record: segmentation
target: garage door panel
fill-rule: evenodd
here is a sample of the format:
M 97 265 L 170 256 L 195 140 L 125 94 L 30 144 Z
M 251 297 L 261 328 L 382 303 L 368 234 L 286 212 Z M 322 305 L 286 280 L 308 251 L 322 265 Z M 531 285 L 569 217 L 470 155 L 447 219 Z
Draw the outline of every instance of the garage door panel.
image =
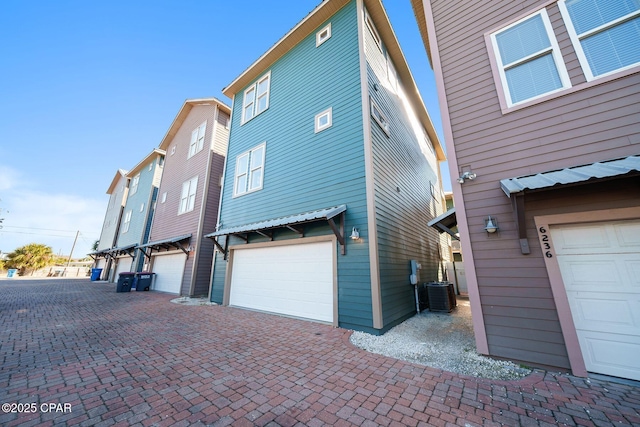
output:
M 551 235 L 578 338 L 587 370 L 604 374 L 640 380 L 640 294 L 640 220 L 623 221 L 557 226 L 551 226 Z
M 312 243 L 242 249 L 234 249 L 230 296 L 230 305 L 327 322 L 333 322 L 333 242 L 316 242 Z
M 182 253 L 177 253 L 178 254 L 160 255 L 154 256 L 152 271 L 156 274 L 152 289 L 157 291 L 180 294 L 186 258 L 186 255 Z
M 587 349 L 584 355 L 587 366 L 591 366 L 590 370 L 624 378 L 640 379 L 637 373 L 637 361 L 629 358 L 625 355 L 631 354 L 636 355 L 640 354 L 640 338 L 636 336 L 616 336 L 614 340 L 609 333 L 586 332 L 579 338 L 582 349 Z

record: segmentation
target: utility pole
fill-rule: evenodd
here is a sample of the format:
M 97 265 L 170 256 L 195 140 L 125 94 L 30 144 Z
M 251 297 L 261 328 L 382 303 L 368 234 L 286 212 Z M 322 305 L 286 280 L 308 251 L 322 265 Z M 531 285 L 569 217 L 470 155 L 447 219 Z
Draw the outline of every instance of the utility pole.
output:
M 64 277 L 67 267 L 69 267 L 69 266 L 72 256 L 79 234 L 79 230 L 78 230 L 75 237 L 71 250 L 67 263 L 63 271 L 62 276 Z

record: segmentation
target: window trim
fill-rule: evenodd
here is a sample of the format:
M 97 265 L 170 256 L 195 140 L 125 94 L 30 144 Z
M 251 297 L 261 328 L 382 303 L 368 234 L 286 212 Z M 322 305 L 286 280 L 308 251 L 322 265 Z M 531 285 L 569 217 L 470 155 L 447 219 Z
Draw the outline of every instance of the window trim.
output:
M 326 26 L 319 30 L 316 34 L 316 47 L 318 47 L 324 43 L 329 39 L 331 38 L 332 32 L 331 22 L 329 22 Z M 324 38 L 322 35 L 326 30 L 327 34 Z
M 197 192 L 198 176 L 196 176 L 182 183 L 182 187 L 181 194 L 178 206 L 178 216 L 186 213 L 191 212 L 195 209 L 195 201 L 197 196 Z M 189 207 L 190 204 L 189 201 L 192 196 L 193 198 L 193 206 Z M 186 200 L 186 205 L 183 211 L 183 201 Z
M 332 107 L 329 107 L 329 108 L 319 113 L 315 116 L 314 123 L 314 133 L 318 133 L 332 126 Z M 325 116 L 328 116 L 328 121 L 325 125 L 321 125 L 320 123 L 320 119 Z
M 133 177 L 131 181 L 131 185 L 129 193 L 129 196 L 131 196 L 137 193 L 139 185 L 140 177 L 140 172 Z
M 268 71 L 254 82 L 244 91 L 242 104 L 241 125 L 245 124 L 260 114 L 269 109 L 270 99 L 271 71 Z M 268 80 L 266 92 L 260 96 L 258 89 L 261 83 L 266 80 Z M 266 96 L 266 107 L 258 112 L 259 99 Z M 254 93 L 252 101 L 250 103 L 246 103 L 247 93 L 252 91 Z M 247 118 L 244 111 L 251 105 L 251 117 Z
M 385 134 L 390 138 L 390 124 L 387 118 L 378 105 L 374 100 L 373 97 L 370 97 L 370 110 L 371 108 L 370 114 L 378 124 Z
M 234 173 L 233 198 L 242 196 L 261 190 L 264 184 L 264 176 L 266 153 L 266 141 L 236 156 L 236 163 Z M 262 154 L 261 165 L 259 168 L 251 169 L 252 153 L 262 148 Z M 258 169 L 262 169 L 262 174 L 260 182 L 260 185 L 254 188 L 250 188 L 250 186 L 252 175 Z M 243 175 L 246 175 L 246 187 L 244 191 L 240 193 L 238 191 L 238 177 Z M 244 156 L 248 156 L 246 170 L 242 171 L 244 173 L 239 173 L 239 161 Z
M 546 7 L 544 7 L 534 12 L 530 13 L 518 20 L 489 33 L 487 38 L 490 49 L 493 53 L 491 60 L 495 68 L 493 73 L 497 72 L 496 85 L 501 88 L 504 101 L 507 109 L 519 106 L 571 88 L 571 81 L 554 31 L 550 21 Z M 540 57 L 550 52 L 561 82 L 561 87 L 514 103 L 511 100 L 511 95 L 506 77 L 505 70 L 523 64 Z M 509 64 L 503 65 L 496 38 L 500 34 L 511 28 L 535 17 L 536 15 L 540 15 L 548 37 L 550 42 L 550 47 L 542 51 L 527 56 Z
M 626 71 L 640 66 L 640 61 L 599 75 L 594 75 L 586 55 L 582 46 L 582 40 L 588 38 L 593 35 L 606 31 L 640 16 L 640 9 L 636 11 L 597 27 L 582 34 L 578 35 L 566 5 L 566 0 L 558 0 L 558 6 L 570 39 L 577 56 L 583 72 L 588 83 L 589 82 L 618 73 Z
M 207 122 L 206 120 L 196 128 L 192 132 L 191 138 L 188 151 L 188 159 L 192 157 L 202 151 L 204 147 L 204 141 L 206 133 Z
M 125 213 L 122 229 L 122 234 L 128 233 L 130 226 L 132 214 L 132 210 L 130 210 Z
M 382 41 L 380 36 L 368 12 L 365 9 L 364 14 L 365 24 L 371 33 L 374 39 L 376 45 L 380 51 L 381 52 L 383 52 L 382 45 Z

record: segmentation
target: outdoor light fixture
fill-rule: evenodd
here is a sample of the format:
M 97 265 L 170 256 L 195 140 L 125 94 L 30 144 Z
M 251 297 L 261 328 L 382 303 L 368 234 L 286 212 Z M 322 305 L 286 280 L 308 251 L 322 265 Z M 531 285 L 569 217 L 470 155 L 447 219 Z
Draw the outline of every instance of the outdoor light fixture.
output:
M 488 216 L 488 219 L 484 221 L 486 225 L 484 229 L 487 233 L 492 234 L 496 232 L 499 228 L 496 219 L 491 217 L 492 216 Z
M 471 181 L 475 179 L 477 176 L 475 173 L 467 171 L 468 172 L 464 172 L 457 180 L 458 183 L 462 184 L 467 180 Z
M 358 228 L 353 227 L 352 232 L 350 236 L 351 239 L 354 240 L 354 241 L 359 239 L 360 237 L 359 233 L 357 229 Z

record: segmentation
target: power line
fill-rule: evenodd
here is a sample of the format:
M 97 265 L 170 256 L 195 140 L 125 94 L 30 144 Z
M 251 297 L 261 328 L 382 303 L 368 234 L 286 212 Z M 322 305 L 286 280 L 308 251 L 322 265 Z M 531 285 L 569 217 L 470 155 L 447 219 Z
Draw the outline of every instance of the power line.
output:
M 67 232 L 74 233 L 78 231 L 76 230 L 68 230 L 52 229 L 44 228 L 30 227 L 14 226 L 6 225 L 3 227 L 8 228 L 28 229 L 35 230 L 53 231 L 60 232 Z

